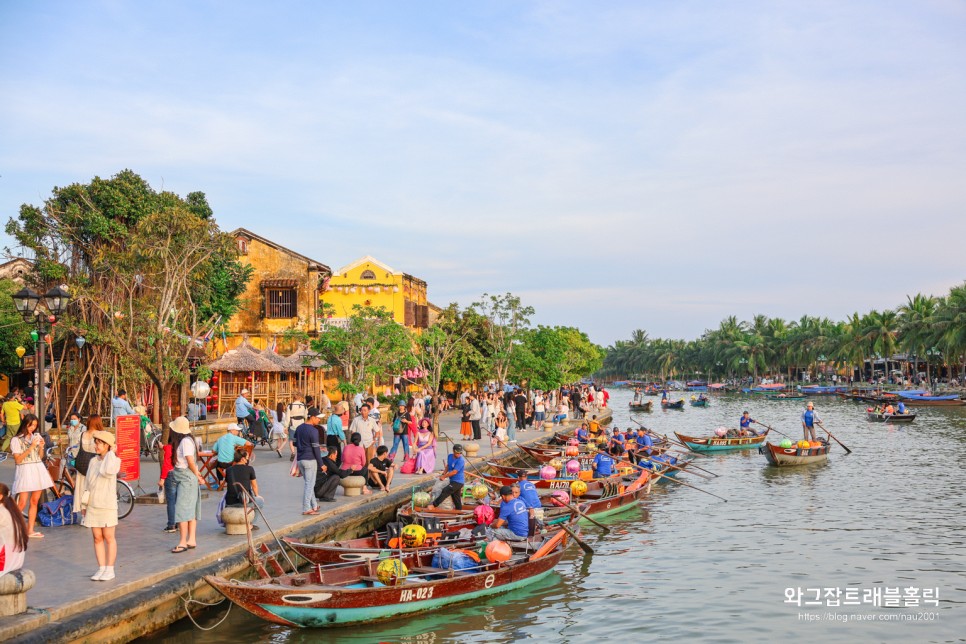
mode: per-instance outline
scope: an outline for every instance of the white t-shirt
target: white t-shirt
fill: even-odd
[[[197,450],[195,442],[190,436],[188,440],[180,439],[177,449],[175,467],[177,469],[188,469],[187,456],[197,457]]]
[[[365,448],[371,447],[375,439],[375,422],[373,418],[364,419],[360,415],[355,417],[350,425],[347,438],[350,438],[352,433],[358,432],[362,440],[362,446]]]

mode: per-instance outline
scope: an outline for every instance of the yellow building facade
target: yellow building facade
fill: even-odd
[[[432,307],[427,298],[427,282],[411,275],[394,269],[370,256],[365,256],[337,270],[333,273],[327,289],[321,296],[321,301],[326,310],[323,325],[341,325],[346,323],[355,305],[381,307],[391,312],[395,321],[411,329],[425,329],[431,324]]]

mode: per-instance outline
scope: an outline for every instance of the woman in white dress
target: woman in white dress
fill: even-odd
[[[117,545],[115,537],[115,529],[118,523],[117,504],[117,475],[121,466],[121,459],[114,453],[115,437],[110,432],[99,430],[94,435],[96,455],[90,462],[87,478],[87,492],[82,499],[83,525],[92,529],[95,554],[99,567],[98,571],[90,578],[95,581],[107,581],[115,578],[114,566],[117,553]]]
[[[39,501],[42,491],[55,485],[42,461],[45,442],[39,431],[39,420],[34,414],[28,414],[23,417],[18,434],[11,440],[11,448],[16,464],[13,491],[17,496],[17,504],[21,512],[29,505],[27,528],[29,538],[43,538],[43,534],[34,530]]]

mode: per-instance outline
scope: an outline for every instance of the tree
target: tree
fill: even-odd
[[[520,298],[509,293],[501,296],[495,296],[484,293],[481,302],[474,303],[472,307],[485,319],[485,334],[490,348],[488,355],[493,374],[500,383],[505,383],[514,356],[524,332],[529,328],[530,318],[535,312],[533,307],[522,305]]]
[[[26,349],[32,346],[32,342],[29,335],[30,327],[25,323],[13,304],[12,295],[20,290],[21,286],[12,280],[6,279],[0,279],[0,373],[11,373],[20,369],[20,358],[16,355],[15,351],[18,346],[22,346]]]
[[[327,330],[311,343],[311,347],[330,363],[340,365],[342,373],[339,379],[338,389],[344,397],[363,392],[371,379],[387,376],[399,372],[413,364],[413,341],[406,329],[394,321],[391,313],[382,307],[354,305],[345,327],[334,327]]]
[[[158,192],[133,171],[125,170],[108,179],[94,178],[90,183],[56,187],[42,207],[24,204],[16,220],[10,219],[5,231],[33,253],[36,271],[29,278],[40,293],[53,284],[66,284],[74,299],[59,328],[86,336],[90,381],[79,383],[78,391],[97,389],[91,408],[96,410],[111,394],[104,381],[118,387],[123,383],[153,383],[164,397],[171,385],[187,380],[189,352],[198,338],[219,315],[226,319],[238,309],[238,299],[252,271],[237,262],[237,251],[230,237],[219,230],[204,194],[196,191],[183,198],[171,192]],[[158,405],[161,421],[167,421],[168,405]]]

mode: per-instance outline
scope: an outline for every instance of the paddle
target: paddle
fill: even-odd
[[[762,425],[764,428],[765,426],[768,431],[774,431],[779,434],[786,437],[787,438],[791,439],[791,436],[788,435],[765,424],[755,420],[751,421],[757,424]]]
[[[575,506],[569,503],[564,505],[573,512],[597,526],[608,532],[610,529],[606,525],[602,524],[580,510]]]
[[[478,468],[475,463],[464,455],[464,459],[471,465],[476,472],[482,476],[482,472]],[[455,442],[444,432],[440,430],[440,434],[444,439],[444,440],[451,444],[455,445]]]
[[[585,553],[590,554],[594,554],[594,551],[591,546],[581,539],[570,527],[565,524],[560,524],[559,527],[566,532],[569,536],[573,538],[578,545]]]
[[[725,498],[720,496],[706,491],[698,487],[678,480],[660,473],[638,465],[634,466],[642,470],[647,470],[654,475],[697,490],[720,499],[725,502],[729,501]]]
[[[695,465],[689,460],[686,465],[687,467],[699,470],[705,472],[713,477],[719,477],[721,476],[710,471]],[[666,452],[673,455],[690,456],[694,454],[693,452],[685,452],[681,453],[677,452]]]
[[[685,471],[685,467],[678,466],[668,463],[664,463],[660,461],[657,461],[647,456],[641,456],[650,462],[665,465],[670,468],[681,471]],[[707,479],[713,478],[711,476],[707,476],[700,474],[696,472],[690,472],[691,474]]]
[[[852,453],[852,451],[838,439],[828,431],[820,421],[818,421],[819,426],[834,440],[848,453]]]

